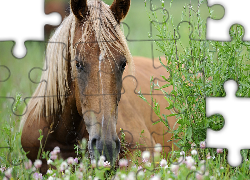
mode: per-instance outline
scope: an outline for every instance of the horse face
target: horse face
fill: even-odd
[[[122,75],[126,65],[127,61],[123,52],[114,44],[113,39],[115,39],[114,24],[99,24],[103,31],[107,32],[111,38],[111,41],[107,41],[101,42],[97,40],[99,36],[97,31],[93,26],[102,18],[98,19],[90,20],[92,11],[85,1],[78,1],[80,2],[71,1],[71,8],[77,20],[75,26],[75,34],[73,42],[75,50],[75,55],[76,63],[73,71],[75,79],[75,94],[77,107],[79,114],[83,117],[89,136],[88,148],[92,158],[96,158],[100,155],[104,155],[106,159],[113,165],[120,150],[120,142],[116,132],[116,128],[118,113],[118,103],[121,97],[122,79]],[[118,0],[112,4],[109,11],[113,12],[113,18],[116,22],[116,25],[127,14],[130,2],[125,2]],[[100,6],[93,9],[100,9],[103,7]],[[125,4],[122,7],[120,3]],[[88,31],[88,33],[83,33],[84,31]]]

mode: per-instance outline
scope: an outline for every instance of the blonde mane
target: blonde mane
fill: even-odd
[[[76,69],[75,54],[75,49],[73,42],[75,30],[76,19],[72,11],[69,16],[65,18],[49,41],[46,50],[46,54],[44,66],[45,71],[43,71],[40,82],[27,106],[27,111],[22,119],[20,128],[22,128],[26,120],[32,111],[33,120],[40,120],[41,115],[47,117],[55,113],[59,110],[64,110],[66,101],[65,97],[69,88],[68,75],[68,71],[70,71],[71,78]],[[112,59],[115,61],[109,47],[112,47],[125,55],[128,63],[130,72],[134,71],[132,56],[131,55],[124,35],[116,21],[113,14],[108,5],[101,1],[97,0],[93,0],[88,2],[88,11],[89,13],[82,29],[82,37],[78,42],[86,42],[88,38],[90,31],[95,33],[95,42],[99,45],[101,53],[106,56],[108,60]],[[46,80],[46,82],[42,82],[42,80]],[[111,32],[113,36],[109,35]],[[71,68],[68,68],[70,64]]]

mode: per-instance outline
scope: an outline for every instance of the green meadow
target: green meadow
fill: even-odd
[[[39,173],[39,160],[34,164],[30,164],[21,148],[19,125],[26,104],[40,81],[45,55],[46,42],[39,42],[27,41],[25,45],[27,49],[27,55],[21,59],[15,58],[12,54],[13,42],[0,42],[0,167],[0,179],[71,179],[150,179],[154,180],[159,179],[169,180],[174,179],[211,179],[249,179],[249,170],[250,166],[248,150],[242,150],[243,162],[239,167],[231,167],[227,162],[227,149],[206,148],[206,129],[220,130],[226,121],[219,115],[206,117],[205,97],[212,96],[225,96],[223,85],[226,80],[233,79],[240,85],[236,96],[250,97],[249,84],[249,42],[243,42],[244,31],[241,26],[233,25],[230,30],[231,42],[206,41],[206,18],[211,17],[218,19],[222,18],[224,11],[219,5],[208,9],[206,1],[200,0],[167,0],[163,1],[157,0],[148,1],[138,0],[132,0],[130,10],[122,25],[132,55],[159,59],[167,72],[171,68],[171,78],[162,77],[166,84],[161,87],[156,84],[151,84],[152,88],[162,92],[169,105],[168,109],[173,109],[171,102],[175,102],[174,108],[178,111],[173,111],[173,115],[177,117],[179,126],[177,130],[173,131],[173,138],[179,140],[177,145],[179,149],[166,156],[159,146],[155,148],[155,152],[159,154],[157,162],[150,162],[147,158],[147,151],[137,153],[145,160],[140,164],[136,162],[130,167],[126,167],[127,160],[120,161],[117,170],[107,174],[110,167],[106,164],[101,163],[102,168],[96,168],[96,164],[83,155],[81,159],[69,159],[65,161],[61,159],[54,159],[50,163],[58,168],[56,170],[50,169],[43,178]],[[154,112],[160,116],[162,122],[167,122],[168,116],[161,114],[158,110],[159,103],[155,102],[153,108]],[[170,94],[165,93],[164,88],[170,85],[174,87]],[[83,138],[80,149],[86,148],[86,142]],[[48,161],[51,157],[47,154],[42,154]],[[106,4],[111,4],[113,0],[106,0]],[[142,94],[141,99],[146,100]],[[64,168],[62,173],[59,168]],[[165,57],[167,61],[161,57]]]

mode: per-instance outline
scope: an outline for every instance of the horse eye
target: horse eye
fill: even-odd
[[[83,65],[80,61],[76,61],[76,65],[77,69],[83,70]]]
[[[125,68],[127,62],[125,60],[123,63],[122,61],[121,68],[122,73],[123,72]]]

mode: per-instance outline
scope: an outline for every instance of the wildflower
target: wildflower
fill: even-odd
[[[12,174],[12,168],[8,168],[5,172],[5,176],[10,179],[12,175],[11,172]]]
[[[217,179],[213,176],[210,176],[210,180],[215,180]]]
[[[138,167],[135,165],[133,165],[132,168],[135,169]],[[250,168],[250,167],[249,166],[249,168]]]
[[[110,167],[110,162],[106,161],[103,163],[104,168],[105,167]]]
[[[139,166],[137,170],[139,171],[139,170],[143,169],[142,166]]]
[[[197,151],[196,150],[192,150],[191,153],[193,155],[197,155]]]
[[[143,158],[142,161],[144,163],[148,162],[148,160]]]
[[[42,179],[42,174],[41,173],[37,173],[37,172],[33,174],[33,178],[36,180]]]
[[[68,165],[69,164],[73,164],[74,162],[74,161],[73,157],[69,157],[67,160]]]
[[[180,153],[181,156],[184,156],[185,154],[184,150],[183,152],[182,150]]]
[[[55,151],[51,151],[50,154],[50,159],[54,160],[57,159],[58,155],[57,157],[57,152]]]
[[[68,169],[66,169],[65,172],[65,174],[69,175],[70,174],[70,170]]]
[[[145,151],[143,152],[142,153],[142,158],[148,161],[150,157],[150,152],[149,151]]]
[[[206,168],[205,164],[204,166],[203,164],[200,168],[201,173],[203,174],[205,172]]]
[[[132,171],[128,174],[127,179],[128,180],[136,180],[136,176],[134,172]]]
[[[201,141],[203,142],[200,142],[200,147],[201,149],[205,149],[206,145],[205,146],[205,141]]]
[[[155,152],[159,152],[159,154],[162,150],[162,147],[160,143],[157,143],[155,146],[154,150]]]
[[[223,149],[217,149],[217,153],[219,154],[223,153]]]
[[[196,173],[196,179],[198,180],[202,180],[203,178],[204,177],[200,174]]]
[[[32,167],[32,161],[30,159],[29,161],[24,163],[25,167],[25,169],[31,169]]]
[[[210,153],[208,153],[206,157],[207,159],[211,159]]]
[[[78,158],[75,158],[73,164],[77,164],[78,162]]]
[[[96,160],[94,158],[92,161],[91,159],[91,164],[94,169],[96,166]]]
[[[103,156],[100,156],[99,160],[104,161],[105,161],[105,156],[101,155]]]
[[[99,178],[97,177],[95,177],[94,180],[99,180]]]
[[[142,177],[144,176],[144,170],[143,172],[142,170],[138,172],[137,175],[137,176]]]
[[[38,159],[36,161],[35,159],[34,165],[36,169],[40,168],[42,164],[42,161]]]
[[[119,162],[119,166],[122,167],[127,167],[128,165],[128,160],[124,159],[120,159]]]
[[[85,171],[85,167],[83,163],[80,163],[79,168],[79,170],[80,172]]]
[[[49,176],[47,180],[55,180],[55,178],[51,176]]]
[[[59,153],[60,153],[60,149],[57,145],[53,150],[56,154]]]
[[[192,150],[195,146],[196,148],[196,144],[194,142],[191,144],[191,148]]]
[[[121,174],[121,179],[125,179],[126,178],[126,174]]]
[[[146,166],[151,167],[151,163],[150,162],[146,162],[145,166],[146,164]]]
[[[176,176],[179,168],[179,166],[178,165],[172,164],[170,168],[172,172],[173,172]]]
[[[79,179],[83,179],[83,173],[78,171],[76,173],[76,177]]]
[[[159,175],[155,175],[151,178],[149,179],[151,180],[160,180],[160,176]]]
[[[195,163],[194,159],[190,156],[187,156],[186,159],[186,161],[184,162],[186,165],[188,169],[192,169],[191,168],[194,164]]]
[[[48,169],[47,172],[47,174],[52,174],[54,172],[50,169]]]
[[[66,169],[67,169],[68,165],[65,161],[63,161],[60,166],[60,171],[62,171]]]
[[[98,167],[103,167],[104,165],[104,161],[99,160],[98,163]]]
[[[194,171],[196,170],[196,167],[195,166],[191,166],[191,168],[190,169]]]
[[[6,167],[2,166],[1,165],[0,171],[3,173],[6,169]]]
[[[200,163],[201,164],[205,164],[207,162],[205,160],[201,160]]]
[[[163,167],[167,166],[167,161],[164,159],[163,158],[160,162],[160,166]]]
[[[48,165],[52,164],[53,161],[50,159],[48,159],[47,162]]]
[[[221,167],[219,168],[223,170],[224,168],[225,167]]]

